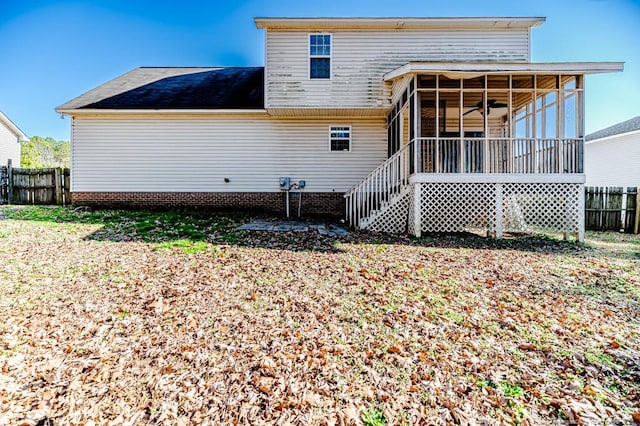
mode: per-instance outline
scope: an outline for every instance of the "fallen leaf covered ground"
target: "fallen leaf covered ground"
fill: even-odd
[[[200,424],[311,425],[482,424],[632,424],[640,419],[640,237],[590,233],[585,245],[541,237],[522,237],[498,241],[467,235],[439,235],[416,239],[355,232],[348,237],[327,238],[314,233],[272,233],[235,230],[250,216],[179,212],[74,211],[70,208],[1,206],[0,211],[0,425]]]

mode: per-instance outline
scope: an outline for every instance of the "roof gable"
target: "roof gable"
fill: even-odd
[[[15,134],[18,139],[23,142],[28,142],[29,138],[5,115],[0,111],[0,124],[2,124],[10,131]]]

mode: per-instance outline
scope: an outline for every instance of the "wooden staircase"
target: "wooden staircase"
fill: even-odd
[[[401,233],[406,231],[409,212],[410,198],[410,192],[409,177],[411,173],[411,151],[415,144],[407,144],[381,164],[360,182],[347,191],[344,196],[346,200],[346,214],[349,225],[357,229],[365,229],[373,231],[391,233]]]

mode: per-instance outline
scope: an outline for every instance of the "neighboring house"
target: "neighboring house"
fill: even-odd
[[[586,185],[591,186],[627,187],[631,186],[640,187],[640,116],[639,116],[585,136],[585,163]]]
[[[26,135],[5,115],[0,111],[0,166],[6,166],[9,159],[12,161],[12,167],[20,167],[21,147],[21,142],[25,142],[29,141]]]
[[[264,68],[138,68],[56,108],[57,112],[72,116],[72,188],[74,203],[102,206],[212,206],[218,208],[254,208],[282,212],[289,197],[287,177],[293,183],[306,182],[301,198],[303,214],[330,214],[344,217],[354,227],[387,232],[404,232],[482,230],[501,236],[502,232],[541,229],[575,233],[581,240],[583,228],[583,168],[584,74],[621,71],[622,63],[531,63],[531,29],[545,22],[543,18],[256,18],[256,26],[266,31],[266,62]],[[300,201],[291,196],[293,207]]]

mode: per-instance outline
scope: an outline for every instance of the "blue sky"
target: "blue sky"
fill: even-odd
[[[54,111],[55,107],[133,68],[141,66],[259,66],[264,64],[264,38],[262,30],[256,29],[252,19],[257,16],[298,17],[321,16],[373,17],[396,16],[434,17],[441,16],[541,16],[547,18],[546,24],[532,30],[532,60],[538,62],[569,61],[626,61],[624,73],[588,76],[586,82],[586,129],[589,133],[640,114],[640,0],[475,0],[471,1],[413,0],[394,1],[362,0],[313,2],[300,0],[194,1],[131,0],[79,1],[0,0],[0,109],[28,135],[50,136],[63,140],[69,140],[70,118],[61,119]]]

